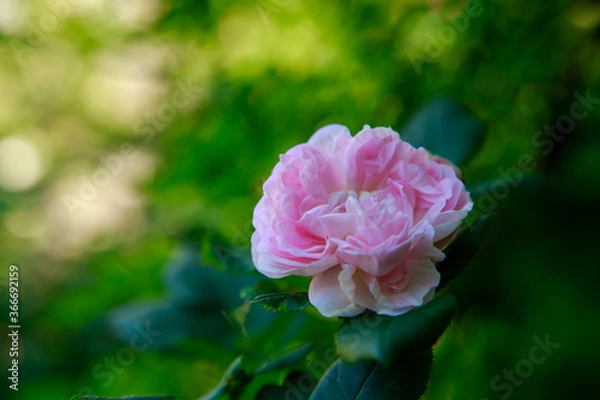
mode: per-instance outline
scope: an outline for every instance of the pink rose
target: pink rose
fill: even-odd
[[[252,257],[257,269],[267,277],[278,278],[290,275],[313,276],[309,291],[310,302],[325,316],[355,316],[368,309],[384,315],[400,315],[431,300],[440,279],[434,263],[445,258],[441,249],[449,241],[473,204],[455,168],[449,161],[431,155],[423,148],[417,149],[400,139],[398,133],[388,128],[371,128],[367,126],[353,138],[346,126],[330,125],[319,129],[306,144],[297,145],[284,154],[263,186],[264,194],[254,210],[253,223],[256,230],[252,237]]]

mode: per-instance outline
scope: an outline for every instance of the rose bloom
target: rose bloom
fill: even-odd
[[[398,133],[388,128],[371,128],[367,126],[353,138],[346,126],[330,125],[319,129],[307,143],[295,146],[282,156],[263,186],[264,194],[255,209],[253,217],[252,256],[256,268],[267,277],[279,278],[291,275],[313,276],[309,291],[309,301],[325,316],[355,316],[368,309],[384,315],[399,315],[424,304],[432,298],[441,278],[434,263],[444,259],[443,247],[450,241],[473,204],[463,183],[457,175],[458,169],[450,162],[402,141]]]

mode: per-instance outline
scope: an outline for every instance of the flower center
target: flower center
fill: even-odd
[[[359,200],[359,201],[371,196],[374,192],[365,191],[361,191],[358,193],[353,190],[348,190],[350,191],[344,191],[346,195],[345,197],[347,198],[349,197],[353,197]]]
[[[329,195],[328,199],[328,203],[333,204],[339,204],[344,202],[350,197],[354,197],[360,201],[373,195],[375,191],[372,192],[368,191],[361,191],[358,193],[353,190],[345,190],[341,191],[335,192]]]

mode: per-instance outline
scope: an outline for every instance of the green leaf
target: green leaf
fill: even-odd
[[[516,187],[537,189],[543,184],[544,180],[543,176],[535,173],[531,173],[527,175],[502,176],[492,179],[481,181],[473,182],[466,185],[466,189],[474,199],[479,196],[487,195],[488,196],[499,197],[493,194],[493,189],[505,186],[511,190]]]
[[[83,396],[82,399],[85,400],[172,400],[176,399],[176,396],[136,396],[114,397],[109,397],[87,396]]]
[[[179,308],[170,303],[162,301],[156,302],[145,302],[137,301],[112,310],[107,316],[108,323],[113,333],[125,343],[129,343],[132,337],[139,337],[144,339],[144,346],[150,350],[156,350],[174,347],[180,345],[185,338],[192,337],[203,338],[217,342],[226,347],[230,347],[234,339],[234,332],[227,318],[217,309],[206,309],[200,317],[189,310]]]
[[[336,333],[336,342],[338,353],[342,359],[351,362],[362,360],[377,360],[385,365],[389,365],[392,361],[415,351],[421,351],[433,345],[451,321],[456,308],[456,299],[448,293],[444,293],[423,306],[396,317],[384,316],[366,313],[354,318],[348,318]]]
[[[284,355],[269,362],[258,368],[255,372],[255,374],[265,373],[273,371],[290,367],[297,363],[301,361],[309,354],[312,349],[312,344],[306,344],[285,354]]]
[[[316,381],[313,377],[300,371],[292,371],[285,379],[281,386],[271,384],[263,386],[253,399],[258,400],[280,400],[285,399],[304,400],[308,400],[315,387]]]
[[[277,311],[299,311],[305,308],[309,304],[308,293],[304,292],[292,292],[288,293],[275,293],[259,295],[252,300],[251,303],[256,303],[261,305],[268,310]]]
[[[232,362],[224,374],[219,384],[210,392],[202,396],[199,400],[214,400],[223,395],[228,394],[235,390],[237,386],[245,386],[251,381],[253,376],[246,373],[242,368],[242,357],[240,356]]]
[[[438,286],[438,290],[442,288],[463,271],[478,251],[482,240],[489,227],[492,216],[488,215],[479,219],[470,226],[464,229],[448,247],[445,251],[447,257],[436,266],[441,275],[440,283]]]
[[[433,154],[444,157],[458,166],[464,165],[479,151],[484,139],[484,129],[480,121],[460,104],[448,97],[441,97],[430,102],[413,117],[401,133],[401,138],[416,147],[423,147]]]
[[[124,305],[113,310],[107,316],[108,324],[117,337],[127,343],[132,337],[141,335],[140,331],[150,329],[157,332],[148,345],[152,349],[162,349],[177,346],[188,337],[204,338],[218,343],[227,348],[232,347],[235,341],[235,331],[227,314],[243,304],[241,293],[244,288],[257,282],[257,277],[232,274],[201,264],[199,253],[193,246],[186,245],[168,265],[164,277],[168,298],[151,302],[136,302]]]
[[[183,248],[178,256],[167,266],[164,278],[168,294],[174,303],[182,307],[193,308],[212,308],[220,310],[231,310],[239,306],[243,303],[241,296],[242,289],[255,283],[258,279],[253,276],[229,273],[201,264],[199,252],[196,248],[188,245]]]
[[[274,360],[267,363],[253,372],[249,373],[242,369],[242,360],[240,356],[233,362],[224,374],[219,384],[210,392],[204,395],[200,400],[214,400],[222,396],[227,395],[232,399],[242,398],[242,394],[257,374],[267,374],[279,370],[287,368],[303,360],[312,349],[312,345],[308,344],[300,347]],[[264,390],[270,393],[278,392],[278,386],[274,385],[266,385],[274,387]],[[291,373],[286,379],[290,379]],[[288,381],[287,386],[291,383]]]
[[[340,359],[333,364],[323,377],[310,398],[310,400],[328,400],[335,399],[358,400],[417,400],[422,396],[426,389],[433,358],[431,348],[424,351],[397,358],[388,368],[375,361],[363,361],[356,363],[347,363]]]

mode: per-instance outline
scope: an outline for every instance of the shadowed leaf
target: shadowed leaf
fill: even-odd
[[[280,369],[287,368],[301,361],[309,354],[312,349],[312,344],[306,344],[285,354],[284,355],[269,362],[258,368],[255,372],[257,374],[271,372]]]
[[[177,396],[136,396],[114,397],[107,397],[87,396],[83,396],[82,399],[85,400],[175,400]]]
[[[173,299],[174,303],[183,307],[206,308],[216,308],[222,310],[230,310],[242,304],[241,291],[256,282],[257,277],[229,273],[201,264],[199,252],[191,246],[186,246],[176,258],[166,267],[165,280],[168,296]]]
[[[311,376],[299,371],[292,371],[285,379],[281,386],[271,384],[263,386],[255,397],[255,400],[281,400],[285,399],[302,400],[308,400],[314,389],[317,381]]]
[[[464,229],[448,247],[445,251],[447,257],[436,266],[441,275],[440,283],[438,286],[438,290],[442,288],[463,271],[476,254],[480,247],[480,244],[489,227],[492,216],[486,215],[475,222],[469,227]]]
[[[226,347],[230,347],[234,338],[234,332],[226,317],[219,310],[207,310],[199,317],[190,311],[176,307],[171,304],[162,302],[147,303],[137,302],[117,308],[108,314],[107,319],[113,331],[124,343],[128,343],[135,338],[137,344],[147,349],[162,349],[179,345],[185,338],[192,337],[208,339],[217,342]]]
[[[401,138],[416,147],[423,147],[433,154],[444,157],[458,166],[465,165],[477,152],[481,146],[485,136],[483,127],[479,120],[463,106],[452,99],[447,97],[442,97],[433,100],[423,107],[409,122],[401,132]]]
[[[276,293],[260,295],[255,298],[250,302],[259,304],[269,310],[276,311],[299,311],[305,308],[309,304],[308,293],[302,292],[294,292],[292,293]]]
[[[454,314],[456,307],[456,301],[453,296],[445,292],[423,306],[396,317],[367,314],[347,319],[336,334],[336,342],[338,353],[342,359],[352,362],[371,359],[377,360],[385,365],[390,365],[393,361],[407,354],[423,350],[433,345],[449,324]]]
[[[362,361],[355,363],[348,363],[341,360],[336,361],[324,375],[309,400],[329,400],[334,399],[357,400],[417,400],[422,396],[426,389],[433,358],[431,348],[417,354],[413,354],[398,358],[387,368],[375,361]]]
[[[214,400],[225,394],[230,393],[237,385],[246,383],[252,380],[252,376],[247,374],[242,368],[242,357],[237,357],[230,365],[224,374],[219,384],[210,392],[202,396],[199,400]]]

